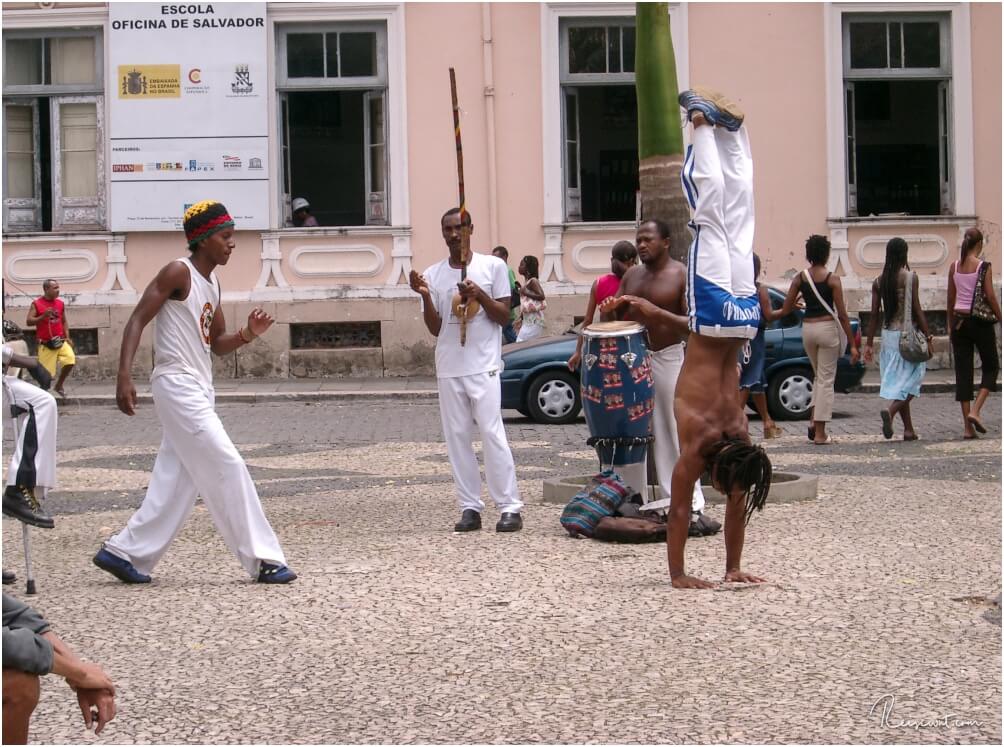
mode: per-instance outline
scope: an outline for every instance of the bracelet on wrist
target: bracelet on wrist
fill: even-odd
[[[245,336],[245,328],[239,328],[238,335],[246,345],[250,343],[257,337],[248,328],[247,332],[248,336]]]

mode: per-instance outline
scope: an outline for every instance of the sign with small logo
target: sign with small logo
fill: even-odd
[[[226,204],[240,229],[268,228],[269,119],[266,84],[268,61],[265,2],[235,2],[183,5],[134,2],[109,2],[108,51],[115,88],[109,100],[110,178],[109,212],[112,231],[173,230],[181,228],[183,212],[176,207],[212,197]]]

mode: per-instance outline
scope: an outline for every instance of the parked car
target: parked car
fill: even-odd
[[[574,421],[581,409],[578,372],[569,372],[566,362],[575,350],[578,326],[562,334],[503,346],[502,405],[503,409],[514,409],[538,422],[548,424],[562,424]],[[766,357],[767,401],[772,417],[781,420],[807,419],[812,402],[812,369],[802,343],[802,310],[796,310],[789,315],[768,325],[766,332]],[[852,365],[846,351],[838,363],[835,385],[836,392],[846,392],[858,385],[864,376],[865,366],[861,361]],[[781,308],[785,295],[771,287],[770,294],[773,308]],[[852,332],[860,349],[859,320],[851,319]]]

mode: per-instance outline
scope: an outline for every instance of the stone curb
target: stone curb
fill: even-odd
[[[775,481],[771,486],[769,501],[773,503],[788,503],[815,500],[818,495],[818,475],[789,472],[776,472]],[[591,475],[579,475],[544,479],[541,503],[564,505],[585,486]],[[718,491],[702,481],[702,488],[707,504],[725,504],[725,496]],[[649,485],[650,500],[658,500],[658,487]]]
[[[276,402],[310,402],[343,400],[350,401],[368,400],[372,401],[401,400],[431,400],[438,399],[438,392],[433,390],[387,390],[381,391],[276,392],[217,392],[215,398],[216,404],[254,404]],[[56,398],[60,407],[79,406],[115,406],[115,396],[107,394],[70,396],[65,399]],[[152,395],[147,392],[137,395],[137,404],[148,405],[153,403]]]

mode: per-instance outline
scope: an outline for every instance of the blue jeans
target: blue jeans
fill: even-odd
[[[511,321],[502,328],[504,344],[510,344],[515,342],[517,338],[517,334],[515,330],[512,321]]]

